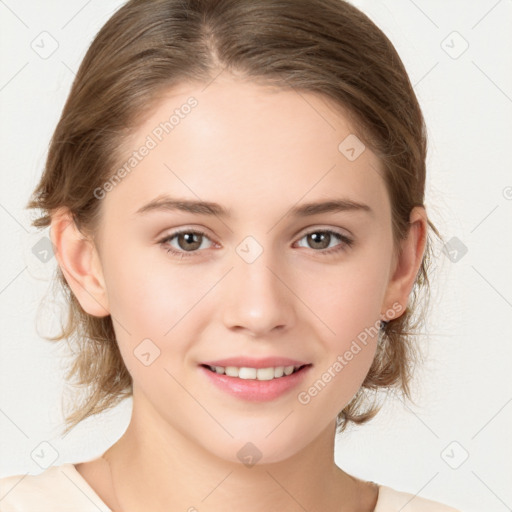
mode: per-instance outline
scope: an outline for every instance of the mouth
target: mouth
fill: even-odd
[[[260,402],[271,401],[287,395],[302,382],[313,365],[307,364],[280,366],[269,366],[257,368],[248,366],[222,366],[207,364],[200,364],[199,368],[202,374],[220,391],[237,399],[252,402]]]

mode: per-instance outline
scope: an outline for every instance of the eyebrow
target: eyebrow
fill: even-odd
[[[181,211],[195,214],[217,216],[224,218],[230,217],[232,213],[231,209],[227,209],[218,204],[213,202],[179,199],[172,198],[168,196],[161,196],[146,204],[137,210],[136,214],[143,214],[153,211]],[[339,199],[330,199],[322,201],[302,204],[291,208],[290,215],[297,217],[305,217],[325,213],[330,213],[348,211],[359,211],[368,213],[374,215],[373,210],[366,204],[361,203],[348,199],[343,198]]]

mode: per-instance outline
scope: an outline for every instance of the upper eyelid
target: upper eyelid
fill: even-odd
[[[313,232],[320,232],[324,231],[333,232],[340,235],[348,237],[352,237],[352,234],[347,230],[342,228],[326,227],[316,227],[314,226],[310,228],[304,228],[304,230],[301,230],[302,236],[304,236]]]

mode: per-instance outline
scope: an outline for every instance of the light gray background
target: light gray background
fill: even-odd
[[[512,348],[512,273],[509,266],[512,249],[512,176],[510,155],[512,100],[512,2],[508,0],[451,1],[435,0],[353,0],[354,4],[370,16],[394,43],[405,64],[426,117],[429,137],[427,211],[450,244],[450,256],[438,246],[429,337],[421,341],[427,357],[414,382],[415,406],[406,406],[397,398],[390,398],[377,418],[363,427],[352,429],[337,441],[336,462],[345,470],[363,478],[446,503],[465,511],[512,511],[512,448],[510,438],[512,418],[512,387],[510,375]],[[127,425],[131,409],[130,400],[102,416],[87,420],[62,439],[59,435],[64,366],[61,349],[42,338],[42,334],[57,332],[61,310],[48,288],[57,261],[52,257],[44,264],[33,251],[44,235],[30,228],[30,214],[23,209],[42,171],[48,145],[81,59],[97,31],[123,2],[111,0],[26,1],[0,0],[1,69],[0,78],[2,184],[0,198],[0,220],[2,237],[0,275],[1,338],[0,407],[0,477],[13,474],[42,472],[34,453],[56,455],[50,466],[95,458],[119,438]]]

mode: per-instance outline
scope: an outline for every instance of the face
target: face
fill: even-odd
[[[360,146],[348,121],[323,98],[311,93],[278,90],[233,79],[218,79],[208,86],[188,84],[172,90],[143,123],[128,144],[125,172],[97,193],[102,206],[97,246],[107,309],[111,314],[122,356],[134,380],[134,411],[145,411],[139,422],[159,423],[224,460],[238,461],[237,451],[249,441],[262,453],[261,463],[286,459],[315,439],[334,422],[337,414],[354,396],[366,376],[376,349],[378,324],[392,305],[385,300],[393,264],[391,210],[379,161],[370,149]],[[302,208],[307,204],[345,201],[364,206],[348,208]],[[219,205],[188,210],[173,207],[171,201],[201,201]],[[245,368],[239,377],[212,372],[209,366]],[[280,378],[281,367],[306,365],[294,374]]]

